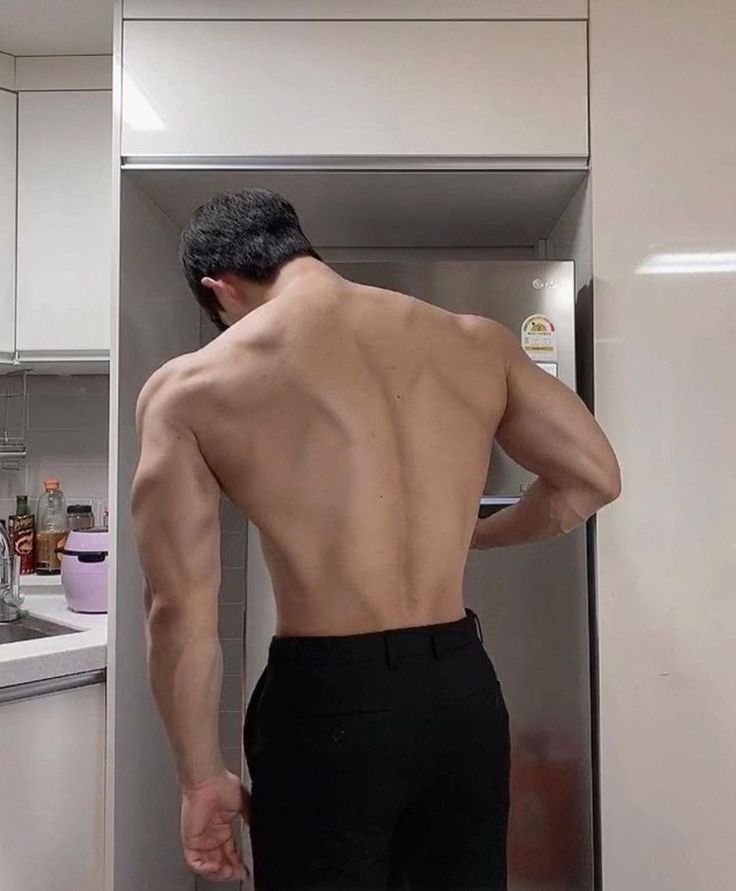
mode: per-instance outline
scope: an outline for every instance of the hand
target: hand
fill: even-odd
[[[221,881],[244,878],[251,873],[248,866],[241,860],[236,848],[233,822],[241,815],[247,824],[250,817],[250,795],[236,775],[228,771],[222,773],[182,790],[181,827],[181,836],[186,865],[192,871],[210,880]]]

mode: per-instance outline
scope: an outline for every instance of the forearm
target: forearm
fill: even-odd
[[[154,599],[147,611],[147,633],[148,671],[154,697],[174,753],[179,780],[183,787],[189,787],[224,770],[219,742],[218,715],[222,681],[222,652],[217,632],[216,619],[203,619],[200,613],[187,610],[185,606],[165,606]]]
[[[598,493],[576,491],[567,492],[556,488],[539,478],[526,491],[519,502],[488,517],[478,520],[473,538],[473,546],[482,549],[515,545],[555,538],[568,532],[580,525],[606,502]]]

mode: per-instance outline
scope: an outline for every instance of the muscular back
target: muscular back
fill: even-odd
[[[456,315],[406,295],[344,282],[329,293],[302,293],[264,304],[205,348],[187,358],[192,373],[190,415],[202,453],[226,494],[259,529],[278,604],[278,634],[349,632],[461,618],[463,572],[488,467],[493,434],[506,400],[503,367],[488,351],[475,317]]]
[[[353,284],[333,274],[309,276],[257,307],[205,348],[169,362],[148,380],[138,399],[137,422],[143,444],[132,492],[136,535],[150,599],[156,597],[164,610],[198,604],[210,623],[220,579],[218,504],[222,490],[259,529],[277,600],[278,635],[341,634],[454,620],[463,616],[462,581],[469,547],[507,546],[564,534],[620,493],[620,472],[608,439],[577,395],[528,359],[509,330],[480,316],[455,314],[402,294]],[[510,456],[539,477],[518,505],[475,524],[494,437]]]

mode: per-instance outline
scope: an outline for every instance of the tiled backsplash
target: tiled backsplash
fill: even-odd
[[[96,523],[101,525],[108,500],[108,433],[109,379],[107,375],[29,375],[27,379],[27,397],[23,408],[21,399],[15,399],[13,409],[13,433],[19,430],[22,410],[24,420],[27,455],[25,460],[15,462],[17,469],[7,469],[0,460],[0,517],[5,518],[15,511],[15,495],[28,494],[30,506],[34,511],[38,497],[43,493],[43,478],[58,478],[68,503],[83,503],[92,505]],[[0,396],[0,407],[4,407],[4,399]]]

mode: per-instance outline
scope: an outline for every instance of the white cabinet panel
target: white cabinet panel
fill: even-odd
[[[439,21],[344,21],[156,22],[128,21],[124,28],[123,156],[189,156],[249,157],[400,156],[579,159],[587,157],[587,90],[586,23],[577,21],[515,21],[481,22]],[[215,58],[202,48],[216,48]]]
[[[0,52],[0,89],[11,90],[15,90],[15,57],[4,53]]]
[[[591,0],[591,79],[592,235],[595,302],[595,414],[612,442],[623,469],[623,496],[596,516],[597,625],[599,646],[600,772],[602,887],[609,891],[722,891],[736,887],[734,849],[736,818],[736,658],[736,547],[734,447],[736,432],[732,338],[736,328],[736,178],[733,171],[736,154],[736,6],[732,0],[691,3]]]
[[[588,14],[587,0],[402,0],[401,4],[393,0],[123,0],[123,13],[125,18],[153,19],[158,18],[181,19],[370,19],[374,18],[397,19],[460,19],[467,18],[488,19],[573,18],[586,19]]]
[[[14,309],[15,302],[14,289],[16,199],[16,95],[0,89],[0,362],[11,360],[14,349],[14,330],[15,326]]]
[[[58,92],[23,92],[19,99],[18,185],[17,324],[16,347],[21,358],[48,357],[96,357],[108,355],[111,305],[112,197],[111,98],[110,91],[66,91]]]
[[[2,755],[2,793],[0,797],[0,837],[2,844],[0,863],[0,887],[5,891],[98,891],[103,888],[104,825],[105,685],[97,684],[0,705],[0,751]]]

